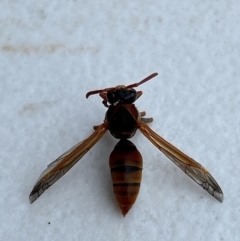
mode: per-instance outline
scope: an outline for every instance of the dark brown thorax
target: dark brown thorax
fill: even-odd
[[[137,129],[137,125],[139,118],[140,120],[140,115],[134,104],[123,104],[119,103],[115,105],[110,105],[108,110],[107,110],[105,119],[109,124],[109,130],[110,132],[115,138],[120,139],[127,139],[132,137],[135,133]]]

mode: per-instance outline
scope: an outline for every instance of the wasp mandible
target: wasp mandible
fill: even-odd
[[[114,87],[91,91],[86,94],[86,98],[97,93],[103,99],[102,104],[108,108],[104,121],[101,125],[95,126],[93,134],[83,141],[79,143],[63,154],[50,164],[47,167],[40,176],[33,188],[29,198],[32,204],[46,190],[51,186],[76,164],[97,142],[105,134],[107,130],[116,138],[120,140],[114,148],[109,158],[109,162],[114,194],[124,217],[133,205],[139,192],[142,174],[142,156],[133,143],[127,140],[133,137],[138,129],[164,154],[192,179],[220,202],[223,202],[223,193],[220,187],[213,177],[204,167],[169,143],[152,130],[148,125],[153,119],[144,117],[147,113],[138,111],[133,103],[142,95],[142,91],[136,91],[135,88],[158,75],[156,72],[141,81],[127,86],[121,85]]]

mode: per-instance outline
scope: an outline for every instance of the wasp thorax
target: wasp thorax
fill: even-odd
[[[116,87],[117,88],[113,90],[108,92],[107,95],[107,99],[110,104],[120,103],[129,104],[133,103],[136,99],[137,98],[137,94],[135,89],[128,89],[124,86],[122,85],[120,85]]]

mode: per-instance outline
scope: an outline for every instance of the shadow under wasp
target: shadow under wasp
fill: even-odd
[[[176,148],[153,131],[147,124],[154,120],[151,118],[144,118],[146,112],[139,112],[133,103],[142,95],[142,91],[136,91],[134,88],[148,81],[158,75],[156,72],[141,81],[127,86],[121,85],[114,87],[99,90],[91,91],[86,94],[86,99],[91,95],[98,94],[103,99],[102,104],[108,108],[104,121],[101,125],[95,126],[93,134],[83,141],[79,143],[56,159],[54,162],[50,163],[40,176],[33,188],[29,197],[31,204],[77,163],[97,142],[109,129],[111,135],[120,140],[116,145],[110,155],[109,162],[114,193],[123,215],[125,216],[134,203],[139,192],[142,173],[142,156],[133,143],[127,139],[132,138],[138,129],[164,154],[192,179],[220,202],[223,202],[223,193],[219,185],[207,170],[197,162]]]

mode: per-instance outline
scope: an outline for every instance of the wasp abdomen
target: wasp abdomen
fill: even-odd
[[[114,193],[118,203],[124,217],[130,209],[134,203],[136,199],[139,192],[142,175],[142,156],[133,143],[125,139],[119,141],[110,155],[109,162],[110,167]]]

